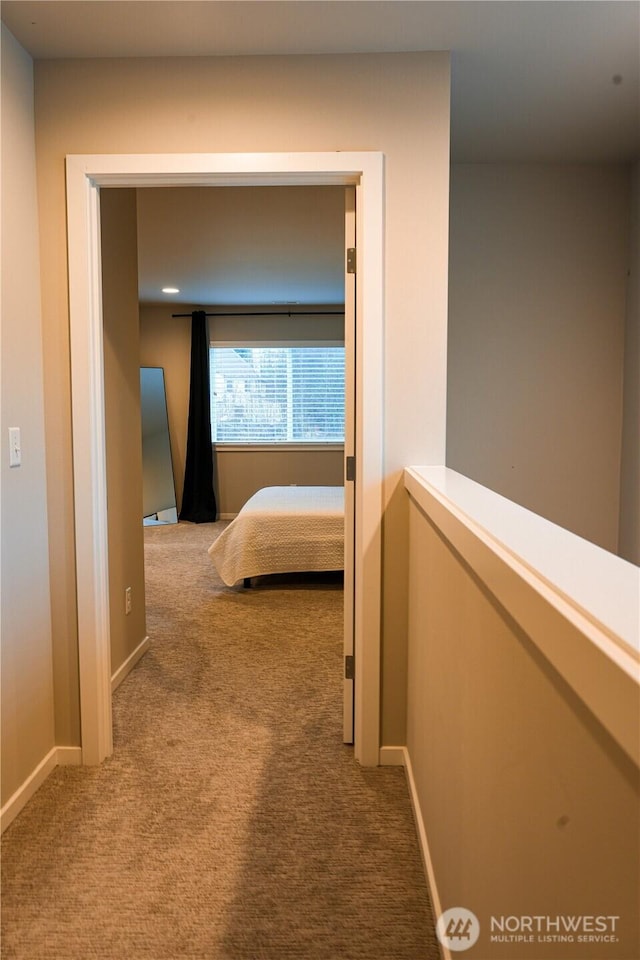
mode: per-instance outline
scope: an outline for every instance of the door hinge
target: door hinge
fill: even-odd
[[[355,680],[355,666],[354,655],[346,655],[345,658],[345,679],[350,680]]]
[[[352,247],[347,249],[347,256],[346,260],[347,272],[349,274],[356,274],[356,247]]]
[[[345,477],[347,481],[355,481],[355,456],[347,456],[345,466]]]

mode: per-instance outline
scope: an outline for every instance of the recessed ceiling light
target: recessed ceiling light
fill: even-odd
[[[179,288],[173,287],[164,287],[163,289],[162,287],[162,292],[166,294],[176,294],[180,292]]]

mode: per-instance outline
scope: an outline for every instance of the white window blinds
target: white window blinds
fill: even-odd
[[[345,368],[344,346],[314,346],[263,347],[247,346],[210,348],[212,442],[249,443],[316,443],[344,442]]]

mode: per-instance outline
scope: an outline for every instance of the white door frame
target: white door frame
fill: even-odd
[[[365,766],[379,764],[381,611],[381,541],[383,456],[383,352],[384,200],[383,155],[377,152],[337,153],[237,154],[72,155],[66,157],[73,454],[82,757],[85,764],[97,764],[112,753],[111,676],[109,609],[103,347],[99,192],[101,187],[256,185],[356,185],[357,198],[356,416],[356,454],[354,643],[356,668],[354,746],[356,759]]]

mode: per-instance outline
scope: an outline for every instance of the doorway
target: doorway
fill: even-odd
[[[356,468],[354,584],[355,725],[354,738],[356,760],[367,766],[379,763],[380,665],[380,597],[382,486],[383,175],[382,156],[376,153],[317,154],[76,156],[67,157],[67,181],[72,391],[80,686],[83,763],[98,763],[112,752],[110,653],[106,520],[106,465],[104,427],[104,380],[102,352],[99,189],[103,186],[261,185],[332,184],[356,187],[358,244],[356,260],[358,274],[355,364],[356,372]]]
[[[315,186],[228,186],[143,188],[103,187],[100,192],[103,336],[107,471],[111,673],[112,693],[149,648],[145,541],[139,521],[156,524],[180,507],[189,414],[192,309],[207,310],[211,351],[211,384],[218,399],[211,409],[217,518],[230,521],[260,488],[278,486],[341,486],[347,499],[344,533],[343,596],[342,654],[333,667],[343,689],[341,713],[344,743],[353,744],[353,679],[346,667],[353,655],[354,480],[345,478],[345,459],[355,456],[355,279],[348,251],[355,249],[355,187]]]
[[[334,668],[343,678],[342,726],[344,743],[353,743],[353,680],[342,667],[353,655],[354,480],[345,479],[345,458],[355,456],[355,280],[346,251],[355,248],[355,187],[329,185],[126,188],[105,187],[101,191],[103,294],[106,369],[108,488],[110,502],[116,499],[118,482],[124,488],[117,511],[109,514],[110,543],[121,541],[120,529],[134,526],[135,461],[128,457],[126,472],[113,470],[129,433],[137,428],[133,411],[113,402],[113,381],[122,379],[124,370],[137,375],[133,353],[139,352],[143,374],[164,376],[171,409],[164,421],[164,455],[174,454],[175,487],[180,508],[187,439],[192,309],[206,310],[211,356],[212,427],[217,520],[231,520],[259,488],[277,486],[342,486],[345,494],[343,656]],[[124,568],[143,564],[143,544],[131,543],[128,556],[110,556],[112,655],[121,647],[120,636],[128,637],[132,662],[141,634],[129,636],[131,616],[123,616]],[[113,359],[110,328],[127,325],[128,340]],[[127,266],[137,249],[138,269],[134,290]],[[111,206],[123,206],[122,217],[106,230]],[[144,482],[149,472],[143,455],[143,493],[161,494],[157,481],[148,492]],[[345,421],[338,436],[335,410],[340,411]],[[119,268],[105,273],[105,262],[115,258]],[[128,296],[124,296],[122,278],[129,276]],[[253,402],[256,395],[268,397],[269,403]],[[165,498],[174,489],[171,475]],[[157,450],[148,443],[149,460]],[[139,344],[130,330],[139,328]],[[139,581],[134,568],[127,577]],[[118,296],[109,289],[115,282]]]

